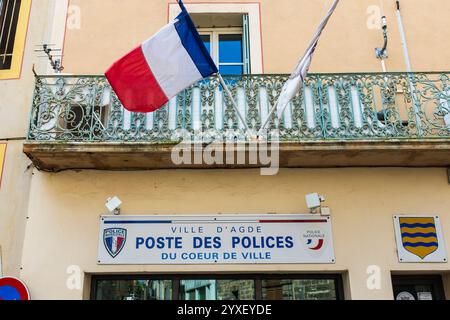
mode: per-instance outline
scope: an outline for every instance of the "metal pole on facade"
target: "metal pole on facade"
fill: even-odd
[[[405,33],[404,28],[403,22],[400,10],[400,1],[396,1],[397,9],[396,13],[398,24],[400,34],[405,62],[407,70],[407,72],[412,72],[412,69],[409,54],[408,46]]]
[[[303,87],[304,79],[307,76],[308,70],[312,60],[312,56],[314,53],[320,37],[323,31],[336,8],[340,0],[334,0],[334,1],[326,16],[322,20],[315,34],[305,52],[305,53],[297,65],[296,68],[284,86],[281,93],[272,109],[270,110],[266,120],[259,130],[259,134],[264,130],[269,123],[273,114],[277,111],[280,102],[280,98],[283,94],[283,90],[286,89],[286,84],[290,82],[294,78],[301,78],[301,84]],[[282,115],[288,104],[286,102],[278,114]],[[306,68],[306,72],[302,72],[305,70]]]
[[[417,134],[422,135],[421,123],[420,110],[417,99],[415,93],[415,89],[413,84],[414,78],[412,74],[412,70],[407,41],[404,28],[402,17],[400,9],[400,1],[396,1],[397,10],[396,11],[397,18],[399,30],[400,33],[404,57],[407,71],[409,74],[409,83],[415,116],[416,123],[417,129]]]

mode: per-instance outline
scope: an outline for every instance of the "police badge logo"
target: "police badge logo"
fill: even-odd
[[[103,239],[103,241],[106,249],[112,258],[115,258],[122,250],[125,244],[127,235],[127,230],[122,228],[112,228],[104,230]]]

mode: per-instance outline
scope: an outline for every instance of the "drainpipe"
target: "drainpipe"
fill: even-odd
[[[397,10],[396,12],[399,30],[400,33],[404,57],[407,71],[409,74],[409,83],[414,110],[418,135],[421,136],[422,134],[421,123],[420,110],[420,106],[417,100],[415,93],[415,89],[413,85],[414,81],[414,76],[412,73],[412,69],[410,60],[408,47],[405,33],[403,21],[400,9],[400,1],[396,1]]]

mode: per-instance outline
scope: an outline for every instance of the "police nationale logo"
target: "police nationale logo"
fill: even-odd
[[[313,251],[317,251],[322,249],[324,243],[324,239],[308,239],[306,244],[309,249]]]
[[[113,259],[114,258],[122,251],[122,250],[125,244],[127,235],[127,230],[122,228],[110,228],[104,230],[103,239],[104,244],[106,249]]]
[[[325,234],[320,230],[307,230],[303,235],[303,239],[307,248],[311,251],[319,251],[323,248],[325,239]]]
[[[436,228],[435,219],[432,217],[406,217],[404,218],[399,218],[399,222],[400,226],[402,243],[403,247],[409,252],[423,259],[438,249],[439,245]]]

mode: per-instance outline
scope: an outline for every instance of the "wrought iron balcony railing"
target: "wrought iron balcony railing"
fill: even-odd
[[[268,128],[278,132],[277,138],[281,141],[350,140],[370,140],[450,138],[450,72],[436,73],[336,74],[311,74],[307,79],[303,89],[290,104],[283,115],[273,115]],[[104,77],[100,76],[37,76],[28,137],[29,141],[66,142],[134,142],[167,143],[175,142],[187,136],[194,141],[209,141],[213,139],[244,140],[249,136],[236,114],[229,99],[222,91],[217,79],[213,77],[197,84],[179,94],[164,107],[154,113],[144,114],[130,113],[124,109]],[[256,132],[267,118],[269,109],[273,106],[287,77],[286,75],[248,75],[244,76],[229,76],[225,78],[249,127]]]

